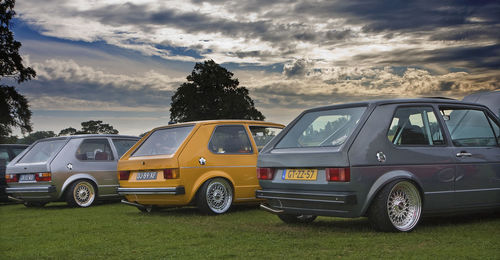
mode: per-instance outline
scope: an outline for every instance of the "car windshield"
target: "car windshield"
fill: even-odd
[[[174,154],[182,143],[192,130],[194,126],[190,124],[190,126],[175,127],[156,130],[146,139],[132,155],[133,157],[138,156],[161,155],[165,155]]]
[[[318,147],[331,146],[340,146],[346,141],[358,123],[362,115],[366,109],[366,107],[352,107],[348,108],[326,110],[310,112],[303,115],[292,127],[276,146],[278,148]]]
[[[44,163],[59,151],[61,147],[66,143],[66,139],[57,139],[59,140],[54,140],[42,141],[35,144],[17,163]]]

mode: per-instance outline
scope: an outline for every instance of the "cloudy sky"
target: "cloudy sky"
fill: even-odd
[[[358,0],[317,1],[269,0],[230,1],[220,0],[207,1],[197,0],[170,1],[158,0],[127,1],[113,0],[44,0],[18,0],[15,9],[17,13],[13,29],[16,38],[23,44],[21,52],[26,62],[37,71],[36,79],[18,86],[18,90],[29,99],[33,115],[34,131],[51,130],[57,133],[68,126],[79,128],[82,121],[101,120],[112,125],[124,134],[139,134],[168,122],[171,96],[191,71],[195,63],[211,59],[233,72],[243,86],[247,87],[257,107],[269,121],[288,123],[303,109],[322,105],[370,99],[439,96],[459,98],[474,92],[500,89],[500,2],[481,0],[442,1]]]

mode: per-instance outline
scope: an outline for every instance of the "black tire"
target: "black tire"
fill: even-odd
[[[301,215],[283,214],[278,214],[278,217],[284,222],[288,224],[305,224],[312,223],[317,217],[318,216],[312,215]]]
[[[24,202],[23,205],[28,208],[39,208],[43,207],[48,203],[46,202]]]
[[[66,200],[67,204],[71,207],[88,207],[94,204],[97,194],[96,189],[94,185],[91,181],[85,180],[77,180],[71,184],[66,192]]]
[[[420,219],[422,206],[422,201],[420,193],[416,186],[411,181],[405,180],[395,180],[382,188],[371,203],[368,213],[368,217],[371,224],[376,230],[386,232],[410,232],[416,227]]]
[[[196,203],[198,208],[202,213],[212,215],[222,214],[228,211],[231,206],[233,198],[233,190],[230,184],[226,179],[222,178],[214,178],[206,181],[202,186],[198,192],[196,198]]]

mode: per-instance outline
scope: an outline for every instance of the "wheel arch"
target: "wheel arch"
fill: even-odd
[[[215,170],[211,171],[208,171],[201,175],[195,182],[192,188],[190,193],[189,202],[192,202],[196,197],[202,185],[207,181],[211,179],[218,178],[222,178],[227,180],[231,186],[233,190],[233,194],[235,194],[235,190],[234,181],[232,177],[228,174],[226,172]]]
[[[384,174],[379,177],[373,184],[367,194],[366,199],[361,211],[361,215],[366,215],[367,212],[375,197],[383,187],[395,180],[408,180],[415,184],[415,186],[418,190],[420,194],[422,206],[423,209],[424,201],[424,194],[422,184],[418,178],[412,173],[408,171],[400,170],[394,170],[396,171],[391,171]]]
[[[67,179],[65,181],[61,189],[61,191],[59,195],[59,199],[63,197],[66,192],[68,187],[70,187],[70,185],[76,181],[81,180],[86,180],[90,181],[92,185],[94,185],[96,196],[97,197],[99,193],[98,188],[97,180],[91,175],[83,173],[79,173],[71,176]]]

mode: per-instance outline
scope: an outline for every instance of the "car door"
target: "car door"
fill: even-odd
[[[97,181],[99,196],[111,196],[116,195],[116,189],[118,185],[116,174],[117,160],[116,156],[111,148],[108,138],[88,138],[81,141],[75,154],[76,159],[74,163],[72,172],[88,174],[92,175]]]
[[[500,134],[499,120],[488,114],[484,109],[475,107],[443,106],[440,109],[454,147],[454,156],[456,160],[456,175],[455,182],[454,203],[457,208],[468,208],[497,205],[500,204],[500,148],[499,144]]]
[[[240,201],[255,199],[255,191],[259,186],[256,176],[256,169],[257,151],[252,145],[246,129],[244,125],[236,124],[229,124],[227,125],[219,125],[215,127],[208,145],[209,153],[206,158],[208,162],[215,167],[214,170],[224,172],[231,176],[234,182],[234,201]]]
[[[391,124],[387,133],[387,137],[392,144],[393,150],[387,156],[387,161],[384,167],[377,167],[376,169],[384,171],[397,170],[402,170],[410,172],[415,175],[421,184],[424,194],[424,211],[431,212],[436,212],[451,209],[453,206],[453,196],[455,172],[455,168],[453,160],[450,156],[453,148],[445,141],[443,133],[443,129],[438,119],[438,115],[431,105],[413,105],[396,107]]]

